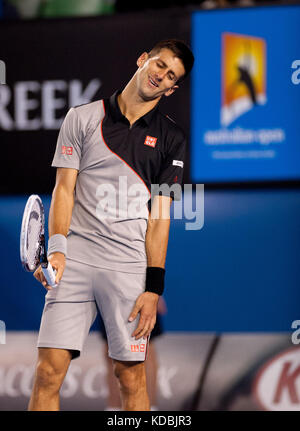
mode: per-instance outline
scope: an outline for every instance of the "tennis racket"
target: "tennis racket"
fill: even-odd
[[[55,279],[56,273],[48,261],[45,246],[45,231],[44,226],[45,222],[44,209],[41,198],[37,195],[31,195],[28,199],[24,210],[21,229],[20,240],[20,256],[23,268],[29,272],[34,272],[41,263],[42,271],[49,286],[56,287]]]

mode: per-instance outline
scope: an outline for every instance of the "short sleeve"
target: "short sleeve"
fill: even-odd
[[[80,120],[74,108],[71,108],[68,112],[61,126],[57,142],[56,149],[52,163],[51,167],[58,167],[73,168],[79,170],[82,150],[81,133]]]
[[[185,156],[186,146],[186,140],[184,136],[180,137],[177,137],[176,141],[171,145],[169,150],[165,157],[161,167],[159,175],[157,180],[158,184],[154,188],[152,191],[152,195],[158,194],[162,195],[166,195],[171,197],[175,200],[181,200],[181,186],[183,178]]]

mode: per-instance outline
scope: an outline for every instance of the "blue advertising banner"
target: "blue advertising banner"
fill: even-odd
[[[192,77],[191,142],[191,177],[193,182],[234,182],[276,180],[295,180],[300,178],[300,125],[299,121],[300,103],[300,88],[296,74],[300,65],[296,60],[300,57],[300,6],[286,6],[200,12],[195,12],[192,17],[192,46],[196,59]]]

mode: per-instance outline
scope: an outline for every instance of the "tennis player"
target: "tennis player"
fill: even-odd
[[[34,275],[47,289],[38,340],[38,359],[29,410],[60,410],[59,391],[72,359],[79,356],[92,324],[99,309],[106,328],[110,356],[113,360],[115,374],[119,381],[123,410],[149,410],[144,361],[146,357],[150,333],[155,324],[159,296],[163,294],[166,256],[170,221],[169,216],[172,199],[181,198],[177,188],[171,196],[167,188],[162,191],[153,185],[173,185],[182,182],[185,147],[185,134],[172,120],[160,113],[157,106],[162,97],[172,95],[193,67],[194,57],[187,45],[181,41],[171,39],[157,43],[150,52],[144,52],[137,60],[137,70],[122,92],[118,91],[109,98],[76,107],[69,110],[61,127],[52,166],[57,168],[56,183],[53,191],[49,216],[49,229],[48,258],[56,272],[57,288],[49,288],[39,266]]]

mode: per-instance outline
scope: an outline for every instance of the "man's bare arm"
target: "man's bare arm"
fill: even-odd
[[[148,267],[155,267],[164,268],[166,258],[170,224],[170,206],[172,201],[169,197],[161,196],[156,196],[153,201],[151,212],[149,216],[146,235],[146,243],[147,263]],[[137,338],[146,337],[151,333],[156,321],[157,307],[159,295],[148,291],[141,294],[137,299],[135,305],[129,318],[130,321],[134,320],[140,312],[140,319],[137,327],[132,336]]]
[[[74,202],[74,191],[78,172],[76,169],[64,168],[57,168],[56,183],[53,191],[49,215],[49,222],[48,226],[49,230],[49,237],[55,234],[60,234],[67,236],[70,224]]]
[[[153,201],[151,212],[149,216],[146,235],[146,243],[147,265],[153,267],[158,267],[165,268],[165,263],[168,243],[170,222],[170,212],[171,198],[164,196],[156,196]]]
[[[48,225],[49,231],[49,237],[55,234],[59,234],[67,236],[71,220],[74,201],[74,191],[78,173],[77,169],[63,168],[58,168],[56,175],[56,183],[52,195],[49,217],[49,221]],[[48,259],[52,266],[57,271],[56,278],[56,283],[59,283],[65,267],[65,257],[63,253],[56,252],[51,254]],[[51,288],[47,284],[40,267],[34,273],[35,278],[42,283],[45,288],[49,290]]]

